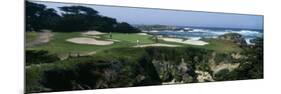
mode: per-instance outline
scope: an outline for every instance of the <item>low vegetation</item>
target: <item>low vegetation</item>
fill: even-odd
[[[76,90],[99,89],[105,88],[128,87],[154,85],[182,83],[208,82],[213,81],[239,80],[246,79],[256,79],[263,78],[263,39],[254,39],[254,45],[244,45],[245,42],[239,34],[228,34],[221,36],[217,39],[201,39],[209,44],[199,46],[165,41],[151,35],[143,35],[139,34],[140,30],[124,22],[117,22],[116,19],[100,15],[97,11],[91,8],[82,6],[72,6],[58,7],[63,12],[60,16],[53,8],[48,8],[44,5],[26,1],[26,7],[27,11],[26,16],[26,43],[35,41],[41,35],[37,32],[50,31],[51,35],[46,42],[31,46],[26,47],[25,53],[26,59],[25,75],[26,79],[26,93],[41,92]],[[76,44],[65,40],[78,37],[89,38],[100,40],[113,42],[113,44],[107,45]],[[156,44],[177,45],[172,47],[137,47],[135,46],[146,44]],[[151,28],[147,26],[142,27],[146,30],[150,30],[155,28],[160,29],[169,29],[174,27],[169,27],[160,25],[156,25]],[[83,31],[100,31],[98,35],[83,35]],[[230,65],[236,65],[231,70],[228,66],[233,67]],[[219,70],[215,70],[212,68],[219,68]]]
[[[242,51],[241,47],[235,43],[229,40],[213,39],[205,39],[205,41],[209,42],[207,43],[210,43],[205,46],[202,47],[204,48],[208,48],[206,49],[214,50],[221,53],[235,52],[239,52]]]
[[[59,56],[58,58],[55,54],[49,54],[48,51],[40,50],[39,51],[33,50],[26,50],[26,59],[25,57],[26,61],[26,65],[36,64],[51,63],[59,60]]]
[[[217,63],[222,62],[235,63],[239,60],[241,64],[240,67],[232,71],[226,70],[222,70],[212,76],[217,81],[233,80],[257,78],[262,78],[263,76],[261,59],[256,57],[248,57],[251,56],[256,56],[256,53],[245,52],[243,56],[247,56],[247,59],[235,59],[231,57],[231,54],[219,53],[215,55],[213,50],[190,47],[178,47],[174,48],[166,47],[149,47],[143,48],[122,47],[118,48],[114,48],[102,51],[92,56],[86,56],[74,57],[50,63],[31,65],[26,68],[27,82],[27,92],[57,91],[72,90],[97,89],[106,88],[151,85],[160,85],[164,82],[169,82],[173,80],[177,82],[191,83],[198,82],[196,70],[205,71],[212,75],[213,72],[210,67],[212,64],[212,58],[218,58],[214,61]],[[230,58],[222,58],[228,55]]]

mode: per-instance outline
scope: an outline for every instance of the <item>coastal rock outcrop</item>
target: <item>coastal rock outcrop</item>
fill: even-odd
[[[222,35],[217,38],[224,40],[233,41],[233,42],[238,44],[239,45],[246,45],[247,44],[243,36],[237,33],[229,33]]]

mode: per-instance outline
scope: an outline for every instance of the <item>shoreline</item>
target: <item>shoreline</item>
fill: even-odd
[[[179,38],[172,38],[162,37],[164,38],[159,38],[165,41],[172,42],[180,43],[185,44],[196,45],[201,46],[209,44],[210,43],[200,40],[186,40]]]

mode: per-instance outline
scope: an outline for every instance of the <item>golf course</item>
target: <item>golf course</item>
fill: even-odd
[[[66,3],[61,4],[35,1],[26,1],[25,61],[25,92],[30,93],[49,92],[79,90],[84,90],[142,86],[194,83],[222,81],[253,79],[259,79],[263,78],[263,43],[262,32],[258,30],[248,30],[227,27],[223,28],[209,27],[193,27],[187,26],[193,23],[187,23],[177,26],[176,23],[164,22],[171,19],[160,19],[157,17],[149,16],[149,13],[140,13],[148,18],[140,19],[136,16],[130,19],[136,20],[139,24],[133,24],[129,20],[125,20],[116,16],[111,10],[115,10],[119,12],[124,12],[122,17],[129,18],[129,15],[134,15],[115,7],[103,6],[99,8],[95,5],[80,6]],[[142,20],[146,22],[155,21],[157,24],[143,24]],[[175,15],[179,15],[186,12],[178,11],[174,11]],[[105,15],[103,11],[109,11],[110,15]],[[130,12],[139,12],[138,8],[130,8],[137,11]],[[175,19],[177,23],[183,20]],[[206,19],[201,24],[207,23]],[[130,9],[125,7],[119,7],[125,9]],[[173,10],[164,10],[168,12]],[[181,15],[184,17],[189,15]],[[223,16],[226,14],[219,14]],[[99,9],[104,8],[105,10]]]
[[[236,44],[230,41],[214,39],[209,39],[205,41],[209,43],[205,45],[198,45],[188,44],[176,42],[165,41],[160,39],[157,43],[152,35],[143,34],[137,33],[110,33],[112,34],[107,33],[93,34],[87,34],[79,32],[64,33],[60,32],[49,32],[53,34],[54,35],[50,37],[50,41],[32,47],[28,47],[27,50],[45,50],[63,57],[72,53],[73,54],[78,54],[85,55],[93,53],[100,52],[107,49],[122,47],[136,47],[137,45],[142,46],[140,45],[145,45],[158,46],[156,45],[150,45],[153,44],[160,44],[175,45],[183,47],[189,47],[189,46],[213,50],[224,53],[226,52],[230,52],[241,51],[240,47]],[[112,43],[103,45],[96,43],[91,44],[91,41],[83,40],[79,41],[84,43],[70,42],[72,41],[66,41],[73,38],[86,38],[91,39],[98,40],[102,42],[110,42]],[[33,41],[36,41],[40,35],[39,33],[35,32],[28,32],[26,33],[27,37],[26,43],[28,44]],[[91,31],[94,32],[99,32],[97,31]],[[161,46],[166,46],[164,45],[158,45]],[[110,39],[110,35],[112,36]],[[139,41],[139,43],[136,42]],[[98,41],[93,41],[96,42]]]

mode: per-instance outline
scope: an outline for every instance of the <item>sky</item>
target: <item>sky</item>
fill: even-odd
[[[187,11],[165,10],[158,9],[136,8],[123,7],[103,6],[97,5],[71,4],[65,3],[43,2],[34,2],[37,3],[43,4],[45,5],[49,8],[53,8],[59,11],[58,7],[76,5],[85,6],[90,7],[98,11],[100,15],[111,17],[117,19],[118,22],[126,22],[130,24],[141,24],[156,25],[154,24],[163,25],[184,26],[188,26],[209,27],[234,28],[260,29],[263,29],[263,16],[255,15],[229,14],[231,13],[217,13],[205,12]]]

